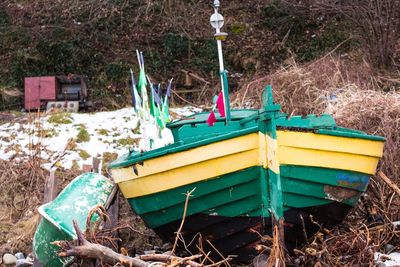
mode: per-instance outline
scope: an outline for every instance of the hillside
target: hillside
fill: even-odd
[[[108,105],[126,99],[130,68],[137,72],[135,49],[144,51],[147,71],[159,82],[165,82],[168,77],[175,77],[181,87],[184,83],[180,69],[192,71],[211,83],[208,86],[210,91],[218,82],[216,46],[213,36],[214,32],[209,23],[212,8],[209,1],[89,1],[85,2],[37,0],[33,1],[13,1],[5,0],[0,3],[0,84],[1,88],[14,87],[22,90],[24,76],[67,74],[71,73],[84,74],[89,77],[92,96]],[[255,74],[268,72],[294,55],[300,62],[312,60],[338,46],[335,51],[339,53],[348,51],[349,47],[358,47],[357,41],[350,40],[351,32],[345,30],[349,22],[338,16],[326,15],[287,6],[278,1],[234,1],[224,1],[222,11],[226,20],[224,30],[230,35],[224,45],[227,68],[235,78],[231,79],[233,90],[242,85]],[[207,99],[200,99],[208,103],[213,98],[210,94]]]

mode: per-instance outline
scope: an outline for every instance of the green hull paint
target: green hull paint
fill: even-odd
[[[56,199],[49,203],[40,206],[38,210],[42,217],[43,217],[35,233],[33,241],[33,249],[35,254],[43,266],[48,267],[61,267],[70,258],[62,258],[58,257],[58,252],[59,248],[51,243],[55,241],[72,240],[77,238],[73,226],[73,220],[75,220],[82,231],[85,231],[86,225],[86,221],[89,211],[96,206],[105,204],[114,186],[112,181],[101,175],[94,173],[86,173],[77,177],[60,193]],[[97,213],[92,218],[95,222],[98,218]]]
[[[189,185],[158,193],[136,198],[128,199],[130,204],[137,214],[141,216],[150,228],[154,228],[159,226],[182,218],[183,210],[186,197],[184,194],[196,187],[193,196],[190,200],[187,212],[188,216],[198,213],[216,214],[217,213],[225,216],[236,216],[259,209],[260,190],[259,183],[259,179],[260,167],[253,167],[245,170]]]
[[[263,203],[260,184],[264,178],[262,176],[263,167],[254,167],[208,180],[153,194],[128,200],[135,212],[143,218],[149,228],[155,228],[182,218],[183,210],[187,192],[196,188],[190,200],[187,212],[188,216],[199,213],[229,217],[244,216],[258,216],[266,218],[270,217],[268,210],[263,208]],[[341,202],[351,206],[355,205],[359,197],[366,187],[369,180],[368,176],[360,173],[330,169],[296,166],[281,166],[281,174],[283,198],[283,211],[295,208],[301,208],[318,206],[335,202],[325,191],[325,186],[330,185],[340,191],[346,190],[355,191],[354,196]],[[266,193],[268,203],[270,199]]]

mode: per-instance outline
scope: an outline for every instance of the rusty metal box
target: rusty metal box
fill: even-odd
[[[26,110],[30,110],[44,108],[46,107],[48,101],[55,101],[56,99],[58,88],[58,82],[55,76],[48,76],[44,77],[25,77],[25,104],[24,106]]]

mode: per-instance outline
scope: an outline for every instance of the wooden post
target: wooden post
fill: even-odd
[[[52,170],[47,178],[45,183],[44,196],[43,202],[46,203],[50,202],[56,198],[57,194],[57,179],[55,176],[55,172],[56,171]]]
[[[101,161],[102,160],[96,157],[93,157],[92,166],[93,164],[93,172],[101,174],[101,169],[99,169],[100,163]]]

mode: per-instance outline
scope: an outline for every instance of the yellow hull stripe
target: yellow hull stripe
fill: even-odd
[[[337,169],[360,172],[373,175],[375,173],[379,158],[360,155],[352,154],[347,154],[335,152],[318,150],[302,149],[289,147],[279,146],[278,152],[281,165],[294,165],[318,167]]]
[[[166,190],[201,181],[214,177],[248,168],[254,166],[258,165],[258,149],[251,150],[218,158],[205,161],[195,164],[162,172],[149,176],[141,178],[133,178],[135,176],[131,168],[118,169],[112,170],[113,177],[119,177],[121,176],[125,178],[131,177],[131,180],[122,182],[118,184],[121,191],[126,198],[132,198],[150,194]]]
[[[383,142],[379,141],[375,141],[369,140],[335,136],[315,134],[313,133],[296,132],[292,131],[277,131],[277,141],[280,146],[294,147],[301,148],[330,151],[364,155],[369,156],[378,157],[382,157],[383,151]]]
[[[265,135],[267,147],[267,167],[272,170],[275,174],[279,174],[280,172],[280,163],[278,153],[278,145],[277,140],[274,139],[267,135]]]
[[[133,178],[139,178],[182,167],[195,164],[217,158],[245,151],[258,149],[259,143],[258,145],[257,133],[251,134],[219,142],[172,154],[170,154],[160,157],[151,159],[144,161],[142,165],[137,164],[136,167],[138,175],[133,172],[131,166],[130,169],[129,176],[116,174],[114,178],[117,183],[129,180]],[[112,169],[113,173],[118,173],[120,169]]]
[[[255,133],[192,149],[144,161],[143,166],[136,165],[138,175],[129,167],[111,170],[112,175],[126,198],[138,197],[201,181],[237,171],[254,166],[263,166],[279,174],[279,165],[297,165],[315,167],[321,167],[354,171],[370,174],[374,174],[383,149],[383,142],[359,139],[300,132],[277,131],[277,141],[261,133]]]

